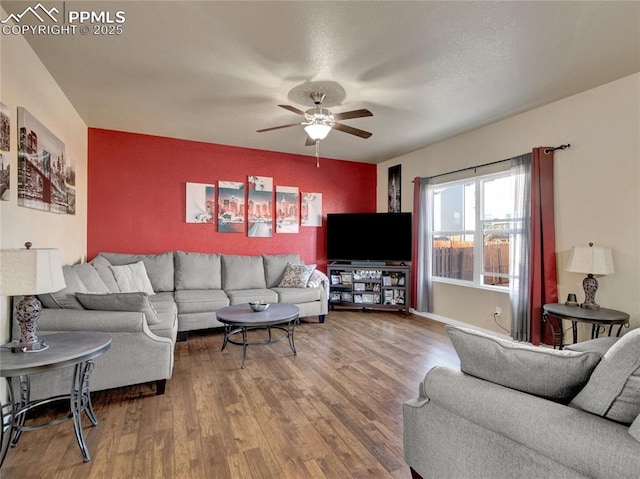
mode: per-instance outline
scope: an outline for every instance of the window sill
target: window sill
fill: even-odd
[[[478,289],[498,293],[509,294],[509,288],[486,285],[482,285],[466,281],[463,281],[452,279],[436,277],[432,277],[431,280],[435,283],[441,283],[464,287],[469,288]]]

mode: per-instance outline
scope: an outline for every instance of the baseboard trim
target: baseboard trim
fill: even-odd
[[[449,325],[470,328],[478,330],[488,334],[501,337],[505,339],[512,339],[509,335],[491,330],[489,330],[470,324],[466,323],[443,316],[432,313],[419,312],[412,309],[411,308],[410,312],[415,315],[419,316],[438,322]]]

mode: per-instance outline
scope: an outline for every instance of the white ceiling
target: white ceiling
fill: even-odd
[[[348,125],[374,133],[366,140],[334,130],[320,145],[320,156],[373,163],[378,163],[460,133],[508,117],[640,71],[640,2],[584,1],[515,2],[343,1],[220,2],[212,1],[53,2],[62,10],[125,11],[122,35],[25,36],[88,126],[314,156],[313,147],[305,147],[305,134],[300,126],[256,134],[258,129],[296,122],[302,118],[277,106],[283,103],[306,109],[299,92],[305,82],[329,82],[328,103],[334,113],[367,107],[375,116],[342,121]],[[20,12],[37,2],[15,2],[1,1],[6,13]]]

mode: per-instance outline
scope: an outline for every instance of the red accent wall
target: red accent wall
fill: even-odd
[[[135,253],[157,253],[174,250],[234,254],[273,254],[297,252],[306,263],[317,263],[323,271],[326,264],[325,227],[300,227],[299,234],[274,233],[272,238],[247,238],[246,230],[242,233],[218,233],[216,224],[185,223],[186,182],[215,184],[217,189],[218,181],[233,181],[246,183],[249,175],[273,177],[274,186],[297,186],[300,192],[319,192],[323,194],[323,218],[329,212],[376,212],[376,165],[321,158],[319,170],[314,157],[304,156],[93,128],[88,129],[88,181],[87,258],[91,259],[101,251]]]

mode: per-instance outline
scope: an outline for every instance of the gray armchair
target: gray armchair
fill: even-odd
[[[434,479],[493,478],[603,478],[639,478],[640,468],[640,330],[631,331],[607,351],[603,358],[599,352],[558,351],[523,345],[460,328],[450,328],[449,333],[461,359],[461,371],[440,367],[431,369],[420,384],[419,397],[404,404],[404,455],[414,478]],[[555,380],[564,375],[570,379]]]

